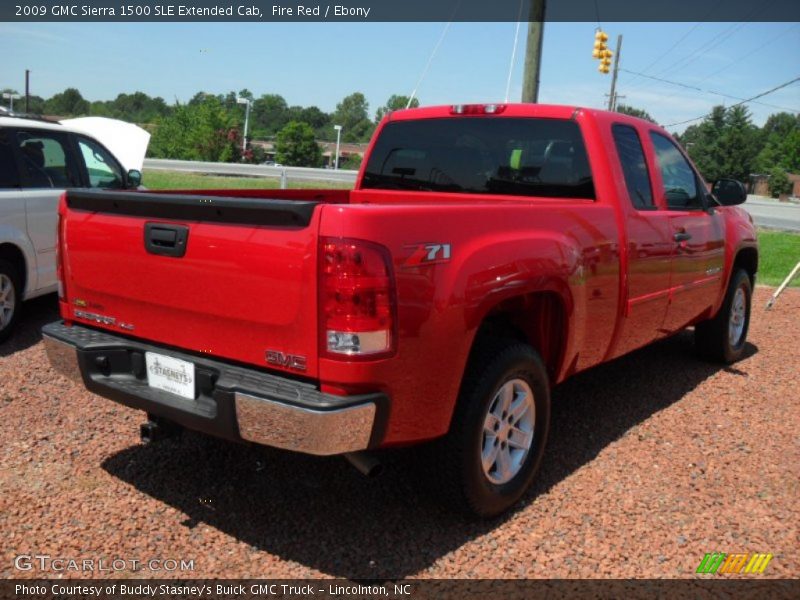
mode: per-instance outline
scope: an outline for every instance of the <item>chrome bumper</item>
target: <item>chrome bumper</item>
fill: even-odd
[[[82,383],[83,381],[79,366],[76,346],[44,334],[43,338],[45,350],[52,367],[58,372],[71,380]]]
[[[166,350],[101,331],[80,326],[68,327],[55,323],[44,327],[43,336],[46,353],[54,369],[97,394],[173,421],[186,427],[229,439],[241,439],[269,446],[316,455],[331,455],[355,452],[373,447],[379,443],[383,424],[388,412],[388,399],[381,394],[347,397],[334,396],[320,392],[313,385],[270,374],[254,369],[246,369],[218,361]],[[198,370],[205,369],[216,373],[214,390],[199,390],[196,400],[186,399],[149,387],[145,373],[120,369],[110,375],[96,370],[96,355],[117,352],[126,355],[155,351],[194,362]],[[124,358],[114,364],[127,364]]]
[[[241,437],[249,441],[279,448],[319,455],[331,455],[367,449],[373,430],[376,408],[374,402],[340,409],[320,411],[285,404],[247,394],[237,392],[235,396],[236,416]]]

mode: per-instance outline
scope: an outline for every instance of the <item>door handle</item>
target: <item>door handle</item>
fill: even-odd
[[[680,232],[676,232],[673,236],[673,239],[677,242],[682,243],[680,242],[685,242],[691,239],[692,235],[691,234],[684,231],[678,231]]]
[[[144,243],[147,252],[152,254],[175,257],[183,257],[186,251],[189,229],[187,226],[161,223],[154,223],[150,222],[145,224],[144,233]]]

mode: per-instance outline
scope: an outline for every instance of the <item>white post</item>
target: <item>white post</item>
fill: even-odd
[[[242,152],[244,153],[247,148],[247,138],[249,119],[249,114],[251,105],[251,101],[247,98],[242,97],[238,97],[237,100],[238,103],[246,105],[245,120],[244,126],[243,139]]]
[[[288,186],[287,175],[286,169],[282,169],[281,173],[280,182],[280,189],[287,189]]]
[[[339,161],[340,147],[340,143],[342,127],[341,125],[334,125],[334,129],[337,131],[336,152],[334,167],[335,170],[338,170]]]

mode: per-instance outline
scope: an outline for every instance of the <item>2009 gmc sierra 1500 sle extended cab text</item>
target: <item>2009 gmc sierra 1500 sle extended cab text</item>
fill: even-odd
[[[707,357],[732,363],[743,354],[758,259],[755,231],[747,214],[735,205],[747,198],[742,185],[732,179],[716,181],[711,194],[691,162],[665,131],[652,123],[615,113],[573,107],[511,104],[446,106],[398,111],[385,118],[374,136],[354,190],[224,190],[165,193],[70,191],[61,199],[59,229],[60,308],[63,320],[42,330],[52,363],[96,393],[148,413],[145,435],[175,424],[233,440],[242,440],[319,455],[344,454],[363,467],[369,450],[431,442],[437,484],[456,505],[483,516],[498,514],[516,502],[532,482],[542,458],[549,427],[551,387],[578,372],[694,325],[697,348]]]

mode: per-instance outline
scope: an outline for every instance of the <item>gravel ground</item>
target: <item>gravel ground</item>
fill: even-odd
[[[228,444],[195,434],[149,446],[139,445],[138,428],[144,415],[88,393],[49,370],[38,332],[39,326],[58,317],[52,297],[31,302],[20,335],[0,349],[0,529],[4,538],[0,576],[57,576],[57,572],[14,571],[12,559],[22,553],[81,559],[194,559],[196,577],[691,577],[705,552],[773,552],[765,577],[800,576],[800,485],[800,414],[798,410],[800,290],[787,290],[771,313],[762,309],[771,290],[758,288],[747,358],[727,369],[695,360],[688,332],[576,377],[555,390],[551,439],[538,484],[513,514],[491,522],[475,523],[447,513],[415,486],[412,455],[391,453],[387,470],[379,479],[366,480],[341,458],[320,459],[267,449]],[[137,576],[170,576],[162,571]]]

